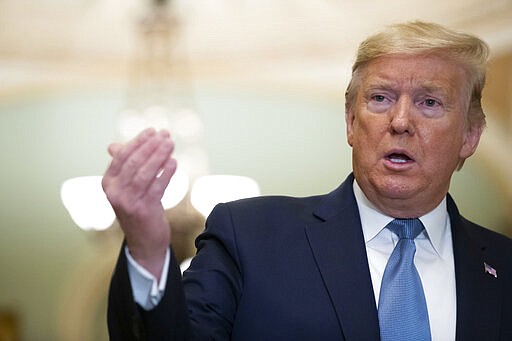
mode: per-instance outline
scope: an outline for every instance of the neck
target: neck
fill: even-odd
[[[356,186],[358,186],[367,201],[368,205],[385,215],[395,218],[407,219],[408,218],[418,218],[430,212],[436,208],[446,196],[446,192],[433,199],[429,197],[429,200],[423,199],[421,195],[404,198],[392,198],[381,195],[377,192],[367,188],[364,188],[354,179]]]

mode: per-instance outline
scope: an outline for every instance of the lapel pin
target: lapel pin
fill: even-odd
[[[492,267],[486,263],[484,261],[484,271],[495,278],[497,278],[497,271]]]

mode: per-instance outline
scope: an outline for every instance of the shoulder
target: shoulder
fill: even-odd
[[[474,242],[484,248],[491,247],[500,249],[512,253],[512,239],[489,228],[478,224],[467,219],[461,215],[452,197],[448,194],[447,206],[448,212],[453,225],[457,228],[461,228]]]
[[[501,250],[507,250],[508,254],[512,254],[512,239],[502,234],[488,228],[475,223],[461,216],[460,218],[462,223],[465,227],[468,233],[473,240],[479,241],[480,244],[497,248]]]
[[[225,203],[218,204],[208,218],[209,222],[228,219],[231,224],[244,226],[257,225],[261,228],[265,226],[290,224],[294,221],[309,221],[314,218],[313,212],[326,195],[319,195],[317,196],[302,197],[280,196],[264,196],[239,200]]]
[[[310,210],[316,206],[322,199],[326,195],[319,195],[315,196],[303,197],[281,196],[263,196],[239,200],[224,204],[232,211],[276,211],[289,210],[295,212],[302,210]]]
[[[291,247],[303,247],[305,243],[305,233],[301,233],[310,222],[316,220],[313,213],[314,208],[323,196],[306,197],[302,198],[283,196],[263,196],[218,204],[207,218],[205,230],[196,238],[196,246],[198,250],[198,255],[207,255],[212,260],[220,254],[227,255],[231,261],[227,262],[224,255],[224,263],[234,262],[237,268],[251,268],[247,264],[256,263],[261,264],[268,262],[269,266],[282,252],[284,241]]]
[[[471,247],[470,250],[474,250],[478,254],[486,261],[501,269],[504,274],[503,269],[508,269],[507,273],[512,275],[512,239],[504,235],[473,222],[459,215],[454,222],[452,219],[452,230],[455,246],[459,245],[459,248],[466,240]]]

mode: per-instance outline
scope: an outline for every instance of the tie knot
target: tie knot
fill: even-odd
[[[400,239],[415,239],[421,232],[425,228],[421,222],[418,218],[413,218],[411,219],[395,219],[389,223],[386,227],[387,228],[396,234],[397,234]]]

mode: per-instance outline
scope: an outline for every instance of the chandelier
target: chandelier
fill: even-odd
[[[180,40],[180,21],[173,8],[168,0],[153,0],[135,25],[136,37],[135,51],[129,65],[126,102],[124,108],[118,112],[118,133],[121,141],[127,141],[147,127],[169,130],[176,144],[175,157],[178,161],[179,166],[162,198],[162,204],[165,209],[171,209],[186,199],[205,218],[217,203],[259,195],[260,191],[257,182],[248,177],[232,175],[211,175],[208,171],[208,160],[204,147],[204,127],[200,116],[195,109],[188,68],[183,61],[179,62],[175,56]],[[102,176],[83,176],[66,180],[61,187],[61,200],[74,222],[83,230],[104,230],[110,227],[115,220],[115,215],[101,187]]]

